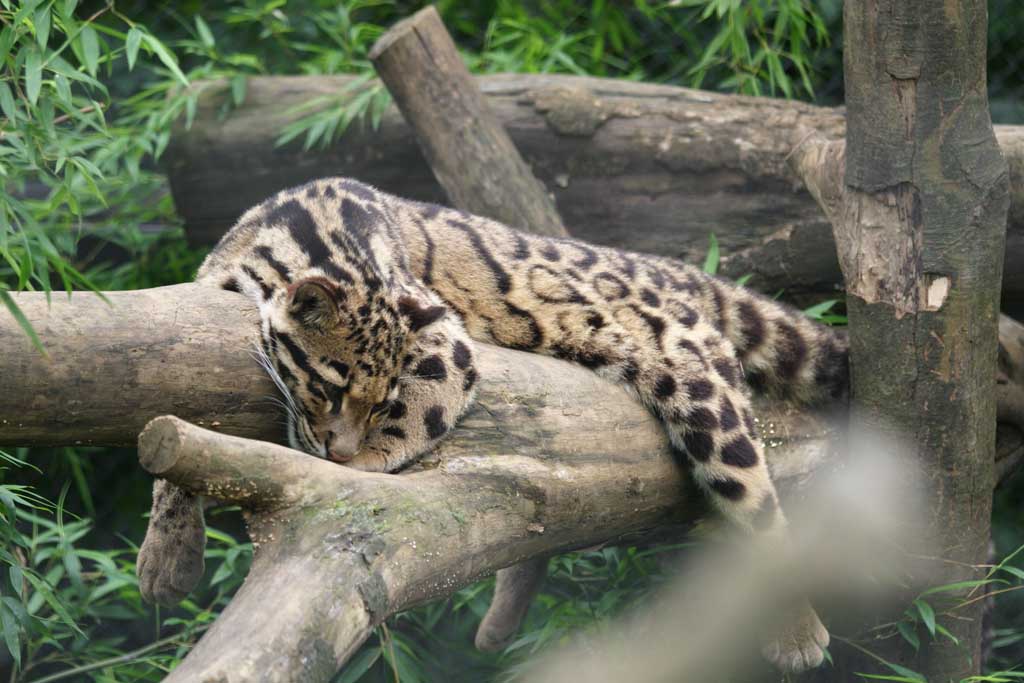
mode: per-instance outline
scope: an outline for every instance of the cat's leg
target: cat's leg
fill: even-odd
[[[398,397],[366,437],[357,455],[344,465],[366,471],[392,472],[400,469],[435,446],[455,425],[473,401],[479,376],[474,361],[473,342],[454,315],[450,314],[422,331],[404,359]]]
[[[548,557],[530,559],[497,572],[494,594],[491,604],[476,633],[475,644],[480,651],[494,652],[505,648],[513,638],[541,586],[546,576]]]
[[[176,604],[186,597],[202,578],[204,570],[205,528],[201,498],[161,479],[154,481],[152,510],[146,535],[139,552],[136,567],[141,595],[147,602],[170,606]]]
[[[688,325],[667,325],[658,344],[626,348],[620,343],[600,343],[600,336],[590,342],[600,344],[589,350],[592,356],[612,361],[597,370],[600,374],[633,387],[640,399],[663,420],[676,453],[690,463],[694,478],[729,524],[744,534],[775,537],[784,543],[787,523],[765,461],[763,447],[755,429],[749,396],[731,343],[713,327],[699,319],[687,321]],[[820,665],[829,635],[810,605],[805,602],[777,635],[765,640],[764,655],[782,670],[796,672]],[[601,332],[616,337],[613,328]]]

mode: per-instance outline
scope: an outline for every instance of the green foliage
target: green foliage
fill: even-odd
[[[77,0],[15,2],[2,0],[0,7],[0,104],[5,117],[0,128],[0,176],[7,191],[0,193],[0,298],[37,345],[38,341],[10,295],[11,290],[97,289],[74,258],[79,239],[91,231],[94,223],[109,222],[115,216],[126,236],[148,209],[135,199],[160,184],[157,175],[142,168],[146,159],[158,157],[169,139],[169,124],[182,104],[182,98],[166,99],[172,81],[187,83],[171,51],[157,38],[107,4],[84,19],[76,15]],[[102,76],[111,74],[116,62],[127,58],[135,66],[169,78],[117,104]]]
[[[186,244],[158,165],[174,125],[188,125],[197,113],[197,80],[221,79],[226,86],[223,117],[246,100],[249,76],[261,74],[351,74],[359,77],[347,91],[308,103],[280,133],[280,145],[329,146],[351,125],[377,126],[389,95],[370,81],[369,48],[386,26],[424,6],[408,0],[243,0],[155,3],[139,0],[0,0],[0,283],[0,302],[31,337],[32,331],[17,309],[14,292],[148,287],[190,280],[203,254]],[[235,540],[243,533],[236,515],[225,509],[209,532],[206,582],[188,602],[165,613],[142,604],[134,574],[135,545],[143,536],[147,477],[138,472],[133,451],[69,448],[0,453],[0,672],[16,683],[52,681],[156,681],[174,666],[225,605],[247,570],[252,548]],[[839,0],[768,0],[590,1],[440,0],[439,9],[473,72],[572,73],[686,84],[754,94],[837,98]],[[364,646],[336,681],[496,680],[514,673],[528,657],[543,647],[600,631],[608,618],[641,603],[663,579],[662,556],[673,548],[632,549],[579,552],[551,560],[548,582],[515,643],[500,655],[483,655],[472,648],[472,634],[486,608],[493,580],[467,587],[452,597],[392,618]],[[995,642],[998,664],[1009,670],[1024,658],[1024,610],[1015,601],[1021,571],[1009,561],[986,581],[999,581],[1007,608]],[[893,630],[907,639],[941,638],[947,613],[933,610],[929,595],[921,595]],[[995,34],[1014,47],[1010,4],[994,15]],[[1017,77],[1016,49],[1006,49],[994,63],[1007,84]],[[807,310],[807,314],[829,323],[843,323],[829,301]],[[720,256],[713,236],[705,268],[715,273]],[[1019,674],[1002,672],[974,680],[1018,680]],[[1003,524],[1002,548],[1019,545]],[[914,673],[892,669],[912,681]]]

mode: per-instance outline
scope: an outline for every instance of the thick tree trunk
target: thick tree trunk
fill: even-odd
[[[475,78],[491,107],[538,178],[554,193],[562,219],[572,235],[596,243],[701,261],[712,232],[722,245],[722,273],[735,277],[753,273],[752,286],[770,293],[784,288],[789,296],[823,297],[835,292],[841,278],[828,222],[786,162],[793,146],[791,136],[799,127],[816,130],[832,140],[842,139],[845,129],[843,111],[766,98],[737,97],[668,86],[574,76],[500,75]],[[339,77],[251,77],[246,103],[224,119],[218,114],[229,93],[225,84],[205,84],[192,130],[176,130],[165,158],[178,211],[184,216],[191,239],[208,244],[216,240],[245,209],[280,189],[325,175],[352,175],[390,192],[424,201],[445,202],[445,196],[419,151],[414,136],[394,105],[385,112],[378,130],[356,124],[330,149],[302,151],[300,146],[273,147],[283,125],[299,116],[286,111],[313,98],[337,94],[349,78]],[[1004,288],[1006,311],[1024,310],[1024,269],[1008,267],[1024,260],[1024,128],[997,126],[997,137],[1010,163],[1013,193]]]
[[[919,492],[929,504],[929,524],[921,531],[923,544],[938,561],[923,561],[914,569],[912,590],[983,577],[988,552],[996,397],[993,384],[1006,214],[1010,200],[1006,167],[988,116],[985,73],[986,5],[980,0],[958,0],[941,5],[922,0],[888,0],[879,3],[847,2],[844,7],[845,77],[849,119],[846,145],[811,134],[795,144],[794,163],[832,221],[848,294],[855,424],[872,429],[890,429],[908,436],[926,473]],[[917,653],[895,636],[887,643],[875,643],[887,656],[935,681],[958,680],[978,673],[982,602],[976,602],[939,621],[959,640],[959,646],[944,637],[929,642]],[[940,612],[964,596],[954,593],[930,597]],[[871,666],[862,660],[855,668]]]

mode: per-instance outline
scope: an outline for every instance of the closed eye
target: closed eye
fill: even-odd
[[[371,409],[368,415],[368,419],[372,421],[378,420],[390,409],[392,401],[389,398],[374,405]]]

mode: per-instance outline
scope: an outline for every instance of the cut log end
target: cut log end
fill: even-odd
[[[433,5],[429,5],[414,14],[397,22],[382,35],[374,44],[368,54],[368,58],[372,61],[377,61],[385,51],[408,34],[435,23],[441,25],[441,19]]]
[[[174,468],[178,461],[181,443],[181,428],[188,424],[174,416],[161,416],[150,421],[139,435],[138,442],[139,457],[142,467],[155,476],[160,477]]]

